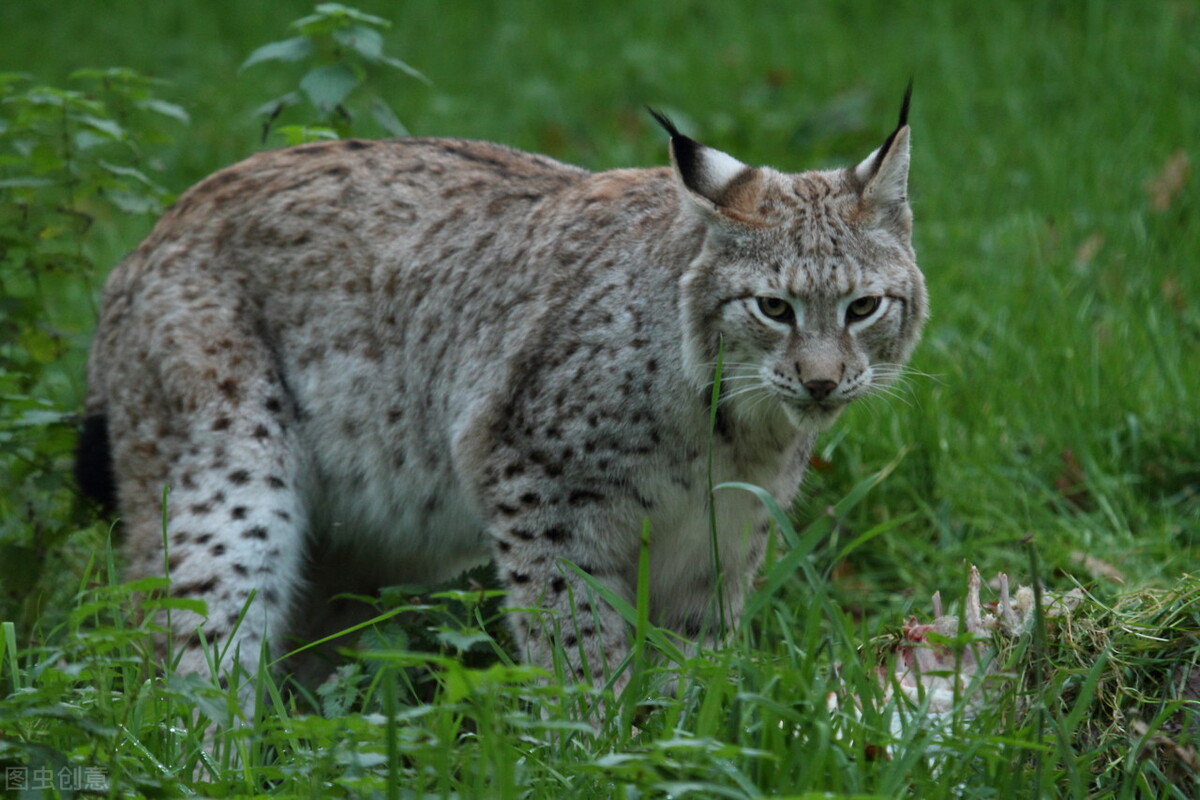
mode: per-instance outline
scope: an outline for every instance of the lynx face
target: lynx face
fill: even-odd
[[[688,356],[693,379],[710,382],[721,351],[723,400],[748,415],[782,414],[797,428],[819,428],[829,425],[848,403],[896,380],[917,340],[926,314],[927,296],[911,243],[911,213],[907,205],[908,131],[903,122],[886,144],[856,167],[843,170],[786,175],[766,168],[753,168],[682,137],[672,128],[672,152],[678,177],[708,225],[704,248],[683,276],[684,322],[690,334]]]

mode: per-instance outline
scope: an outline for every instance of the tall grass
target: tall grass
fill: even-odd
[[[386,47],[433,80],[429,88],[396,74],[372,80],[413,134],[489,138],[595,168],[665,163],[663,142],[641,109],[647,102],[668,111],[692,135],[750,161],[792,170],[855,161],[885,134],[906,79],[914,77],[912,186],[918,252],[931,289],[933,317],[900,397],[857,407],[824,438],[790,536],[781,517],[778,559],[726,649],[672,662],[662,635],[641,628],[646,660],[630,710],[598,723],[594,691],[547,681],[507,657],[497,610],[467,593],[386,597],[394,623],[372,631],[337,681],[308,696],[277,689],[265,674],[261,718],[205,756],[194,714],[227,715],[227,692],[159,675],[106,549],[107,527],[53,503],[54,523],[81,529],[56,550],[20,549],[57,570],[21,598],[35,622],[0,627],[0,765],[56,769],[98,765],[107,795],[184,792],[200,759],[213,758],[206,792],[464,797],[806,796],[817,791],[864,797],[1194,797],[1196,617],[1194,570],[1200,544],[1200,304],[1200,236],[1194,175],[1200,119],[1200,11],[1194,3],[794,3],[446,3],[358,4],[393,21]],[[27,71],[37,82],[62,86],[77,67],[128,66],[172,82],[164,95],[188,109],[192,122],[152,152],[147,169],[172,192],[264,145],[254,109],[296,85],[286,65],[237,72],[245,57],[311,8],[306,2],[274,2],[272,13],[230,0],[191,4],[113,1],[104,5],[0,3],[0,71]],[[858,710],[848,698],[880,699],[872,654],[933,591],[960,598],[967,561],[1060,591],[1081,582],[1093,598],[1087,638],[1051,627],[1043,649],[1019,641],[997,700],[974,719],[907,716],[900,729],[870,701]],[[58,410],[77,409],[94,307],[78,288],[46,284],[46,321],[71,343],[33,391]],[[144,235],[149,221],[95,208],[84,248],[92,262],[112,265]],[[12,515],[0,544],[40,540],[36,515]],[[1022,669],[1041,662],[1044,683],[1033,686]],[[887,468],[887,478],[862,493],[863,481]],[[675,696],[656,693],[675,679]]]

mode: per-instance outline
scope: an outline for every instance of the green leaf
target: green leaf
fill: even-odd
[[[335,756],[338,765],[349,766],[360,769],[368,769],[381,766],[388,763],[388,756],[383,753],[372,753],[353,750],[347,751],[338,749]]]
[[[121,141],[125,139],[125,131],[119,124],[114,121],[97,117],[90,115],[78,115],[76,118],[78,122],[104,134],[116,141]]]
[[[63,422],[69,415],[62,412],[45,409],[31,409],[23,413],[10,423],[15,427],[42,427]]]
[[[330,114],[360,83],[359,77],[349,65],[339,63],[322,66],[312,70],[303,77],[300,83],[300,87],[315,107],[323,114]]]
[[[56,719],[76,726],[85,731],[103,736],[111,736],[117,733],[114,729],[82,716],[78,710],[64,704],[53,704],[55,705],[26,708],[16,715],[18,719],[41,718]]]
[[[285,109],[298,104],[302,101],[301,95],[297,92],[289,92],[285,94],[261,105],[251,113],[256,116],[276,117]]]
[[[124,588],[133,593],[148,593],[163,592],[169,589],[170,583],[167,578],[158,576],[151,576],[149,577],[129,581],[124,584]]]
[[[391,22],[387,19],[365,13],[355,8],[336,3],[321,3],[316,7],[316,11],[322,14],[342,17],[359,22],[386,28],[391,27]]]
[[[381,98],[375,97],[370,104],[370,112],[375,120],[385,131],[394,136],[401,137],[409,136],[409,132],[390,107]]]
[[[355,51],[368,62],[376,62],[383,56],[383,37],[377,30],[361,25],[356,25],[347,29],[338,30],[333,32],[333,38],[340,44]]]
[[[311,40],[305,37],[296,37],[290,39],[272,42],[262,46],[253,51],[239,67],[239,71],[258,63],[268,61],[276,61],[293,62],[302,60],[312,55],[313,47]]]
[[[456,703],[477,692],[484,693],[500,688],[526,685],[544,680],[547,676],[546,670],[527,665],[515,665],[495,664],[485,669],[467,669],[454,662],[442,676],[444,690],[443,699],[450,703]]]
[[[442,628],[435,633],[438,641],[451,647],[461,653],[470,649],[476,644],[490,641],[491,637],[484,631],[468,629],[462,630],[455,630],[447,628]]]
[[[106,171],[114,175],[131,178],[151,189],[160,193],[166,193],[165,189],[154,182],[141,171],[135,168],[118,165],[101,159],[98,163]]]
[[[77,150],[82,152],[97,147],[107,145],[111,142],[110,136],[100,135],[89,130],[82,130],[77,132],[74,138],[74,144]]]
[[[155,214],[161,210],[161,205],[155,198],[142,194],[125,191],[110,191],[105,195],[115,206],[123,212],[134,215]]]
[[[312,142],[336,140],[340,138],[339,134],[331,128],[320,126],[289,125],[279,127],[272,132],[276,135],[283,137],[286,146],[293,146]]]
[[[353,8],[336,3],[323,3],[315,7],[313,14],[292,22],[291,27],[305,35],[315,35],[330,34],[335,31],[346,27],[353,22],[358,22],[373,26],[386,28],[391,26],[390,20],[370,15]]]
[[[206,602],[199,599],[179,597],[157,597],[145,601],[145,607],[152,608],[157,611],[162,610],[185,611],[194,613],[202,617],[206,617],[208,612]]]
[[[145,87],[168,86],[172,83],[167,80],[143,75],[135,70],[125,67],[112,67],[110,68],[83,68],[76,70],[69,75],[70,80],[88,80],[124,84],[128,87]]]
[[[47,178],[29,177],[24,177],[20,178],[0,179],[0,189],[15,188],[34,188],[47,186],[55,184],[53,180]]]
[[[412,77],[420,81],[428,86],[432,86],[432,82],[422,73],[401,60],[393,57],[385,56],[379,59],[379,62],[400,70]]]
[[[139,102],[137,107],[165,116],[175,119],[186,124],[190,124],[190,116],[182,106],[155,98],[149,98]]]
[[[307,37],[328,35],[343,24],[342,20],[315,14],[294,21],[290,27]]]
[[[58,338],[39,328],[32,328],[23,331],[20,340],[20,345],[35,363],[46,364],[52,363],[60,359],[64,348],[63,342]]]

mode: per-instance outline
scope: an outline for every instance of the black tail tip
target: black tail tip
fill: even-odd
[[[116,507],[116,489],[106,415],[101,414],[89,414],[84,418],[75,453],[74,475],[79,486],[84,493],[94,499],[107,511],[114,511]]]

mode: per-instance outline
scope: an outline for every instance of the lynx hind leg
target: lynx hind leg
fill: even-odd
[[[209,675],[212,646],[225,657],[216,667],[217,677],[227,680],[239,666],[254,676],[264,644],[271,655],[279,655],[301,579],[305,517],[297,489],[298,457],[289,424],[293,415],[268,360],[244,350],[226,362],[237,365],[237,372],[197,358],[187,375],[181,375],[182,360],[165,368],[168,397],[146,397],[110,414],[120,503],[126,527],[128,567],[132,577],[169,574],[171,596],[205,601],[208,615],[173,612],[169,618],[178,672]],[[166,551],[163,543],[161,498],[163,484],[168,484]],[[241,700],[244,712],[253,709],[248,691]],[[194,391],[171,391],[171,387],[194,386]]]

